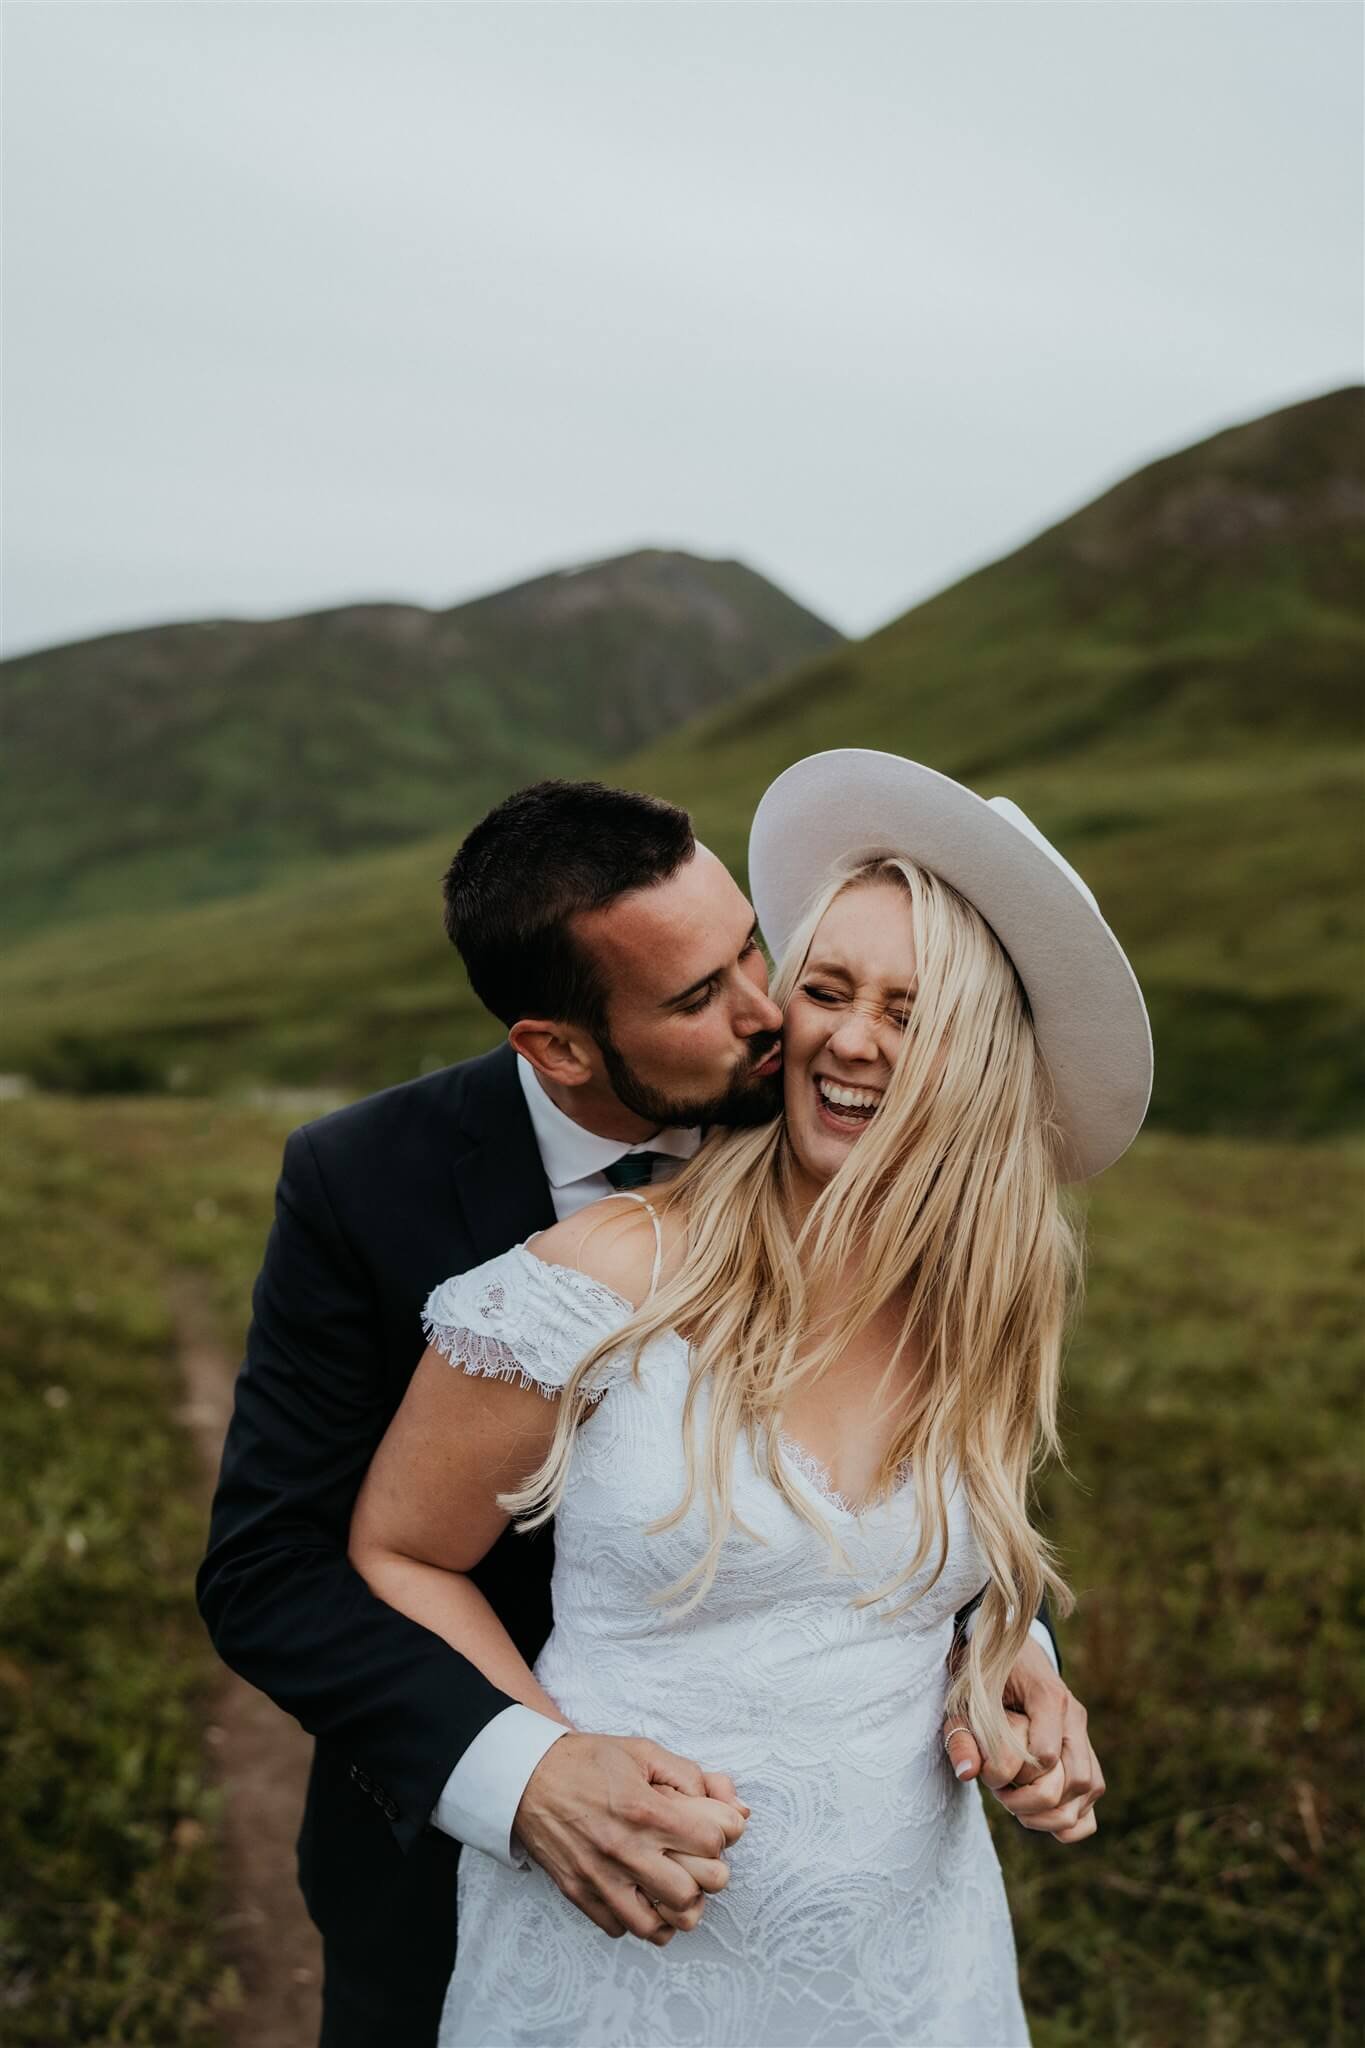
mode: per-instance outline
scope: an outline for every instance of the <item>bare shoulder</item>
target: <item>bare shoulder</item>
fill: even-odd
[[[581,1271],[638,1307],[650,1295],[657,1243],[654,1221],[643,1203],[617,1196],[593,1204],[533,1239],[526,1248],[541,1261]],[[685,1221],[678,1209],[655,1202],[651,1205],[661,1228],[664,1256],[663,1278],[673,1278],[685,1246]]]

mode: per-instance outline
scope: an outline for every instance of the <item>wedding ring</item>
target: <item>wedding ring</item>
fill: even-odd
[[[967,1724],[959,1724],[947,1730],[943,1738],[943,1746],[946,1752],[948,1743],[955,1734],[965,1733],[970,1735],[971,1731]]]

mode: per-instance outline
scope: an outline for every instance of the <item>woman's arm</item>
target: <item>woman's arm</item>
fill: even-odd
[[[407,1394],[377,1451],[356,1501],[349,1538],[349,1558],[376,1597],[449,1643],[509,1697],[569,1726],[565,1717],[536,1680],[487,1600],[466,1574],[486,1555],[509,1522],[496,1497],[536,1471],[548,1450],[556,1422],[557,1398],[510,1381],[466,1374],[429,1347],[412,1378]]]
[[[511,1698],[570,1725],[536,1681],[488,1602],[467,1576],[505,1530],[509,1518],[497,1504],[497,1496],[518,1486],[541,1466],[553,1440],[559,1395],[514,1381],[465,1373],[429,1346],[369,1469],[352,1513],[349,1560],[379,1599],[440,1637]],[[608,1199],[541,1233],[529,1249],[547,1264],[583,1271],[636,1304],[648,1293],[654,1261],[655,1227],[639,1204]]]
[[[558,1398],[516,1381],[467,1374],[429,1347],[378,1450],[356,1501],[349,1541],[349,1559],[375,1595],[444,1640],[517,1701],[571,1727],[557,1705],[543,1692],[488,1603],[467,1576],[508,1525],[496,1496],[521,1483],[544,1462],[555,1427]],[[608,1934],[628,1931],[661,1945],[698,1922],[705,1893],[722,1889],[730,1874],[722,1858],[745,1824],[732,1785],[645,1740],[574,1733],[557,1740],[535,1773],[517,1809],[517,1832],[530,1853],[575,1906]]]

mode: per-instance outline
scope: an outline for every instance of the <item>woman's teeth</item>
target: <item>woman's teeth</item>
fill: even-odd
[[[842,1118],[858,1121],[870,1118],[879,1105],[880,1092],[853,1088],[817,1077],[816,1085],[821,1099],[827,1108]]]

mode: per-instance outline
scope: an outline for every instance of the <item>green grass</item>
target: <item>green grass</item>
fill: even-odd
[[[999,1825],[1036,2048],[1347,2048],[1360,2037],[1359,1922],[1365,1844],[1360,1777],[1361,1670],[1352,1643],[1361,1600],[1359,1367],[1365,1150],[1358,1143],[1270,1146],[1151,1133],[1092,1191],[1090,1303],[1068,1367],[1066,1436],[1073,1477],[1050,1476],[1044,1501],[1081,1604],[1063,1633],[1069,1679],[1087,1703],[1109,1783],[1097,1839],[1070,1850]],[[199,1488],[180,1424],[165,1277],[187,1266],[203,1273],[233,1348],[244,1322],[287,1119],[198,1102],[32,1101],[4,1105],[6,1262],[0,1335],[6,1483],[0,1498],[1,1868],[11,1874],[0,1920],[7,2043],[123,2042],[197,2048],[234,1997],[216,1949],[218,1813],[201,1732],[214,1671],[189,1592],[203,1530]]]
[[[183,1400],[166,1301],[166,1275],[178,1265],[204,1265],[235,1329],[258,1256],[284,1123],[161,1104],[140,1113],[50,1103],[5,1106],[0,1221],[7,1251],[0,1312],[0,1401],[4,1416],[4,1485],[0,1492],[0,1932],[0,2034],[7,2044],[137,2043],[176,2048],[211,2042],[236,1993],[215,1938],[221,1912],[218,1806],[204,1735],[216,1669],[189,1590],[206,1529],[202,1484],[177,1413]]]
[[[1365,1860],[1359,1769],[1362,1457],[1360,1307],[1365,1260],[1360,1148],[1271,1148],[1149,1135],[1093,1191],[1090,1305],[1069,1365],[1067,1440],[1073,1478],[1052,1474],[1044,1495],[1081,1607],[1063,1633],[1070,1680],[1087,1703],[1109,1783],[1095,1855],[1054,1852],[1000,1829],[1040,2048],[1102,2043],[1141,2048],[1200,2043],[1210,2048],[1341,2048],[1359,2038],[1365,1978],[1358,1917]]]

